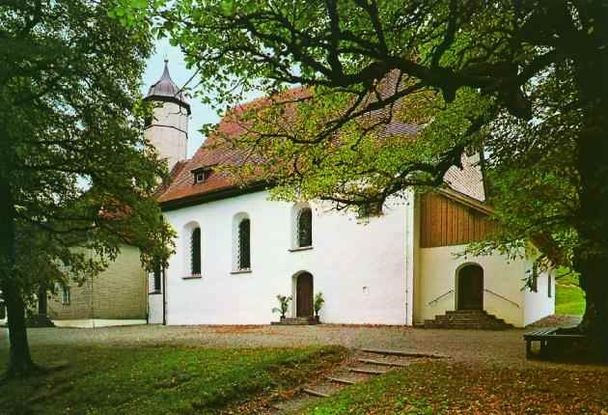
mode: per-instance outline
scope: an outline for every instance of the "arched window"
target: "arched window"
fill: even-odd
[[[246,217],[241,219],[238,223],[237,236],[237,268],[241,270],[251,269],[250,241],[250,219]]]
[[[297,247],[307,247],[312,246],[312,210],[308,207],[304,207],[299,210],[297,217]]]
[[[191,275],[201,275],[201,231],[200,227],[196,227],[191,231],[190,252],[190,265]]]

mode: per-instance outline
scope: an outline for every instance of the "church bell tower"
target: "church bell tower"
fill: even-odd
[[[167,60],[165,60],[164,70],[160,79],[150,87],[145,100],[154,104],[152,120],[146,125],[145,136],[158,151],[160,158],[167,160],[169,170],[170,172],[178,161],[185,160],[187,155],[188,129],[188,119],[191,113],[190,106],[183,93],[170,77]]]

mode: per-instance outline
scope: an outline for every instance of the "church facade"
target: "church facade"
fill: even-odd
[[[319,313],[321,322],[343,324],[432,325],[436,317],[451,312],[479,312],[517,327],[522,327],[554,312],[554,280],[550,273],[536,271],[532,258],[511,259],[499,254],[475,257],[461,255],[467,244],[484,238],[494,226],[489,219],[491,211],[484,203],[485,196],[478,155],[463,155],[463,168],[452,167],[445,176],[445,186],[433,193],[420,193],[408,188],[386,202],[380,215],[366,216],[365,212],[337,212],[328,204],[320,201],[282,202],[270,200],[268,189],[263,183],[243,188],[213,168],[218,164],[239,159],[237,155],[208,138],[191,159],[186,159],[187,125],[190,107],[173,82],[166,67],[163,78],[151,88],[147,99],[158,102],[154,118],[146,132],[149,140],[167,160],[172,172],[170,181],[158,194],[165,217],[177,233],[176,252],[170,259],[168,268],[149,277],[149,322],[175,325],[192,324],[267,324],[280,318],[272,309],[278,306],[277,295],[291,296],[287,318],[310,319],[314,313],[314,297],[321,292],[325,301]],[[231,120],[223,119],[218,130],[237,136],[240,130]],[[533,285],[524,283],[533,274]]]

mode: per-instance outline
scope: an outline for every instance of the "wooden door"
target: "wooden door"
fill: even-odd
[[[477,265],[467,265],[460,269],[458,276],[458,310],[483,310],[483,269]]]
[[[300,273],[297,277],[296,298],[296,317],[313,317],[313,276],[309,273]]]

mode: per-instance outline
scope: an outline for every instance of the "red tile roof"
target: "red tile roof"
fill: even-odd
[[[230,143],[230,139],[236,139],[247,130],[247,122],[242,121],[242,113],[246,110],[260,106],[268,105],[270,98],[263,97],[237,107],[228,113],[219,123],[214,133],[207,138],[191,159],[182,161],[176,164],[171,173],[168,183],[159,190],[158,200],[163,206],[178,205],[185,203],[194,203],[198,200],[209,196],[226,197],[235,193],[229,191],[247,191],[240,186],[237,179],[224,172],[213,171],[204,182],[195,184],[193,171],[220,165],[238,165],[253,159],[255,155],[236,148]],[[482,173],[480,167],[471,161],[463,155],[463,169],[454,166],[445,174],[445,182],[452,189],[480,201],[485,201]],[[415,133],[418,127],[396,121],[387,125],[383,135],[408,134]],[[303,88],[296,88],[287,91],[280,96],[287,101],[306,97],[307,91]],[[261,184],[253,187],[260,190]]]

